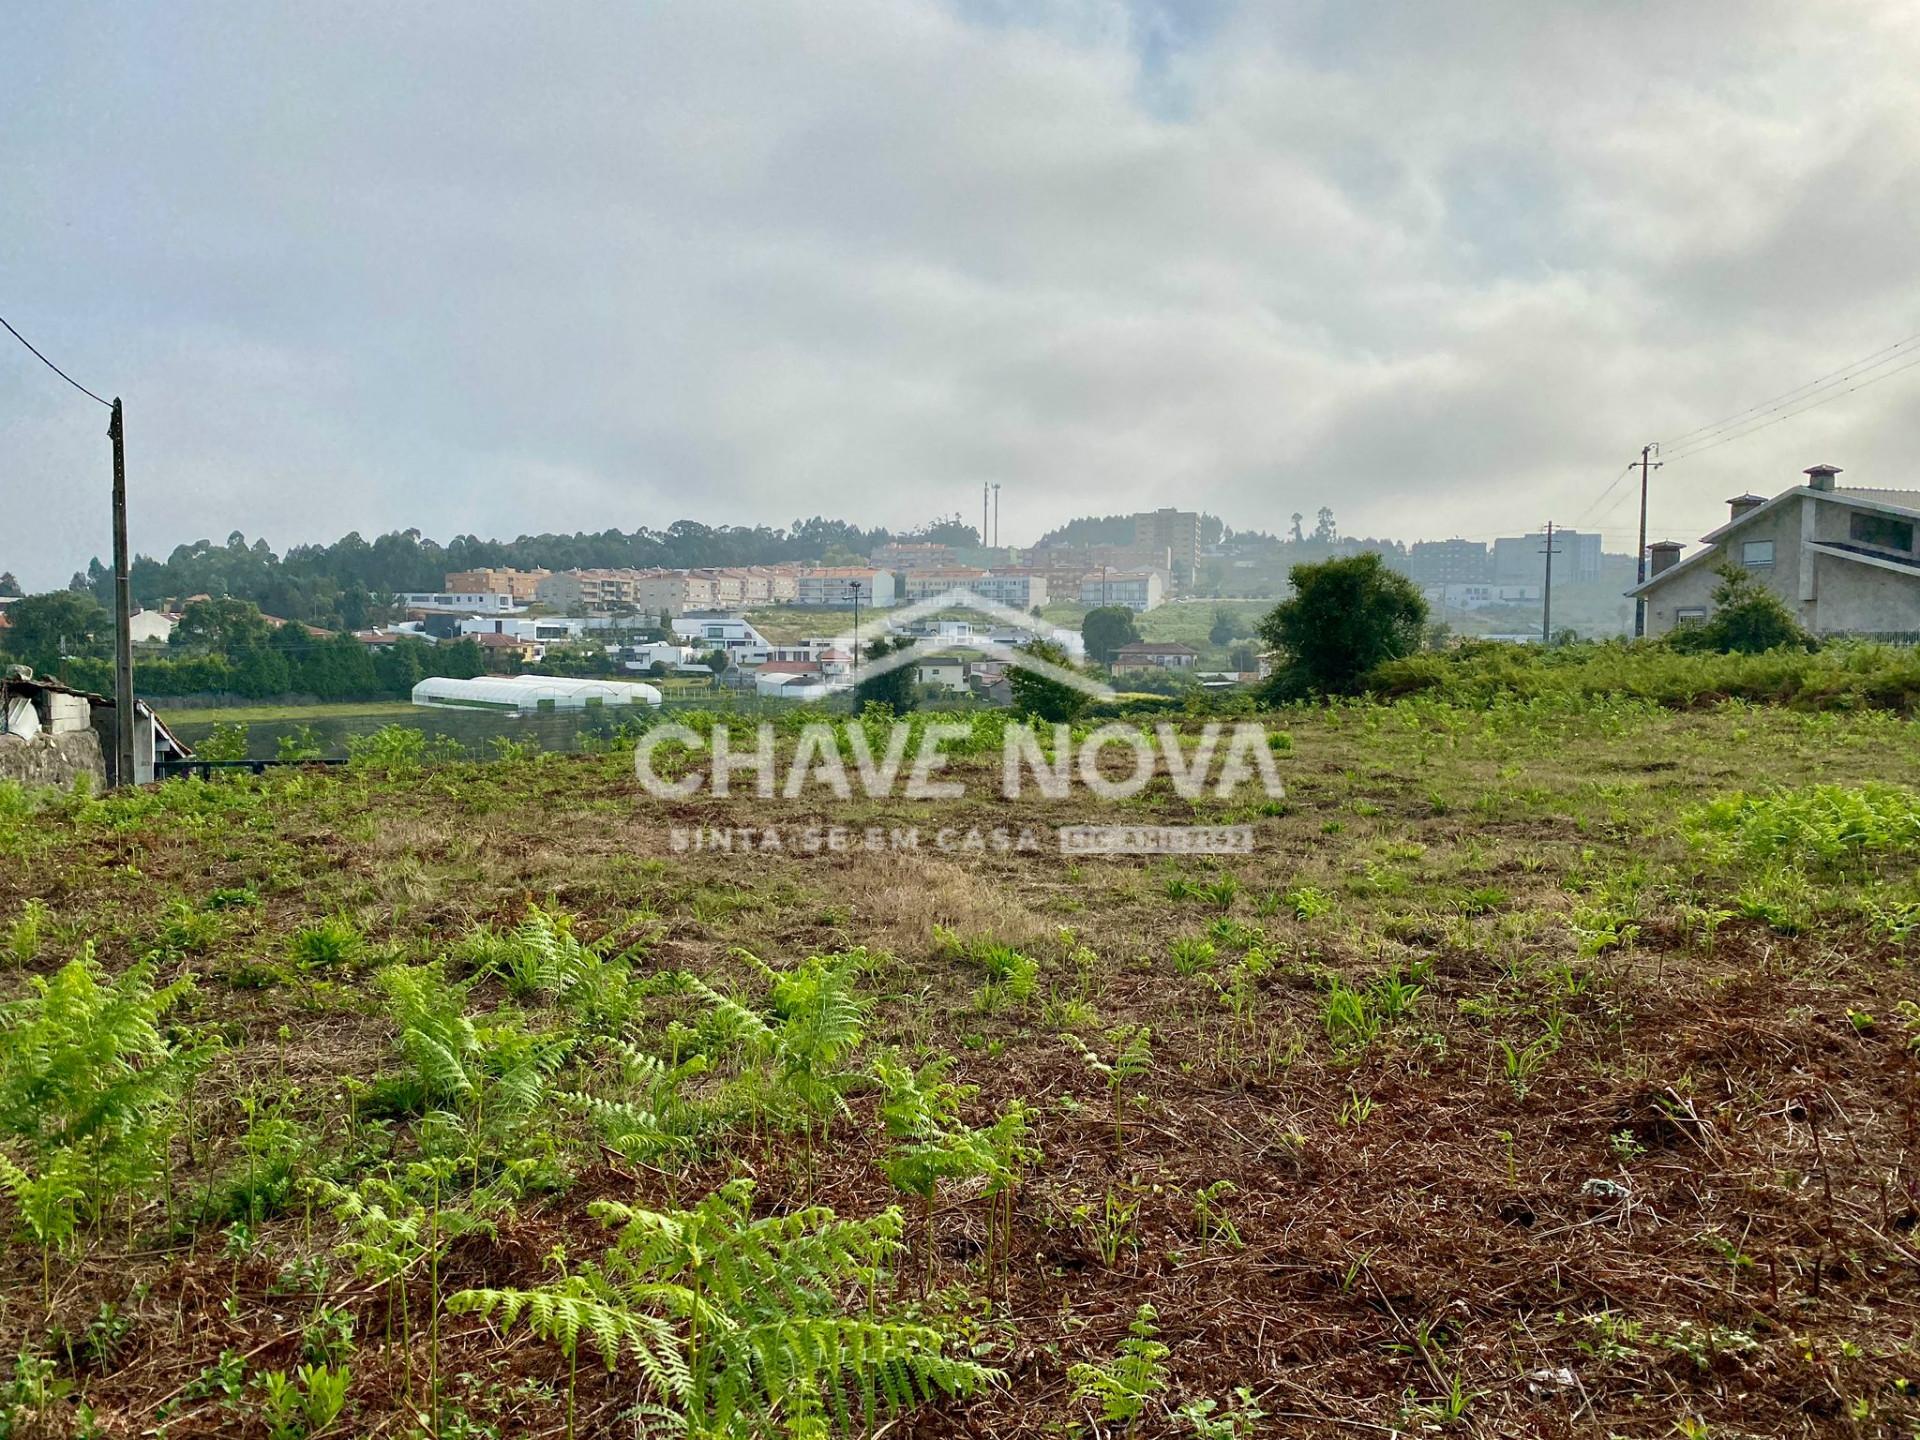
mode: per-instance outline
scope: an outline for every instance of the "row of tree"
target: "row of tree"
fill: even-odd
[[[223,694],[262,699],[295,694],[327,700],[405,698],[419,680],[432,676],[467,678],[483,673],[486,655],[472,639],[432,645],[412,639],[373,649],[346,633],[317,634],[303,625],[270,623],[251,602],[223,597],[189,604],[164,655],[142,654],[136,661],[137,686],[143,696],[174,696]],[[112,615],[87,592],[61,591],[21,599],[8,611],[9,629],[0,632],[5,658],[83,689],[110,694],[113,685],[111,657]]]
[[[710,526],[683,519],[663,529],[523,536],[507,542],[462,535],[443,545],[412,528],[368,540],[355,532],[327,545],[297,545],[278,555],[266,542],[235,531],[221,545],[205,539],[177,547],[165,559],[136,555],[129,572],[134,602],[150,608],[166,600],[200,594],[249,600],[271,616],[344,628],[359,628],[375,617],[386,595],[440,589],[448,572],[480,568],[552,569],[653,567],[688,568],[793,562],[853,563],[896,536],[885,528],[865,529],[844,521],[813,517],[785,526]],[[934,521],[911,537],[964,545],[977,544],[977,530],[952,517]],[[111,569],[96,557],[69,585],[109,604],[112,594]]]

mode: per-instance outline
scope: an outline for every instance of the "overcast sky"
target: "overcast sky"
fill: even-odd
[[[436,537],[837,516],[900,528],[978,507],[982,480],[1002,482],[1002,538],[1022,544],[1069,516],[1179,503],[1266,530],[1330,503],[1345,533],[1480,537],[1580,518],[1643,442],[1673,437],[1920,331],[1919,6],[1888,2],[1231,4],[1223,0],[818,0],[592,4],[87,4],[11,0],[0,58],[0,312],[89,387],[126,397],[135,548],[150,554],[236,529],[287,545],[412,526]],[[106,416],[0,334],[0,567],[44,588],[108,549]],[[1738,490],[1777,491],[1818,460],[1846,466],[1843,483],[1920,486],[1920,368],[1666,469],[1656,479],[1654,534],[1695,538]],[[1584,520],[1630,551],[1631,484]]]

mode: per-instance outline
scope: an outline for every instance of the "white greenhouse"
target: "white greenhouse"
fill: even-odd
[[[582,709],[593,706],[661,705],[661,692],[653,686],[635,682],[525,675],[461,679],[434,677],[419,681],[411,692],[414,705],[520,711],[551,709]]]

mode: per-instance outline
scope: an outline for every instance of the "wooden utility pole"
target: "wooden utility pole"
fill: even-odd
[[[118,396],[112,401],[109,434],[112,445],[112,513],[115,603],[115,783],[120,786],[135,785],[135,704],[132,672],[131,639],[130,560],[127,529],[123,406]]]
[[[1550,519],[1545,525],[1545,544],[1542,552],[1545,557],[1545,570],[1543,592],[1543,610],[1542,641],[1543,645],[1551,644],[1551,610],[1552,558],[1558,552],[1554,544],[1554,523]]]
[[[1640,461],[1641,482],[1636,585],[1643,585],[1647,578],[1647,546],[1648,486],[1650,468],[1659,468],[1650,464],[1651,445],[1643,445]],[[1636,639],[1645,635],[1646,603],[1643,596],[1636,594],[1634,633]]]

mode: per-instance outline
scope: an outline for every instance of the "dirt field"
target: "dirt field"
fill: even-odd
[[[2,1323],[15,1435],[608,1436],[673,1433],[641,1368],[481,1318],[466,1290],[563,1284],[613,1241],[591,1201],[675,1211],[744,1176],[756,1217],[825,1205],[845,1219],[902,1207],[898,1255],[830,1278],[808,1305],[926,1325],[997,1379],[872,1422],[891,1437],[1063,1435],[1912,1435],[1920,1424],[1915,1143],[1919,807],[1920,778],[1920,726],[1883,715],[1808,716],[1741,707],[1678,715],[1626,704],[1474,711],[1415,703],[1266,716],[1287,798],[1183,799],[1163,777],[1134,801],[1000,799],[998,751],[955,762],[964,800],[652,800],[623,753],[276,775],[35,809],[0,796],[0,932],[11,1011],[0,1143],[28,1184],[106,1122],[45,1242],[14,1203]],[[90,944],[99,986],[145,961],[155,987],[193,975],[132,1061],[71,1061],[134,1119],[37,1118],[47,1086],[68,1085],[36,988]],[[1255,853],[1216,860],[1061,856],[1060,824],[1251,824]],[[790,837],[829,826],[921,829],[920,849],[810,853]],[[839,1049],[796,1032],[800,983],[849,986]],[[673,831],[773,825],[783,849],[676,851]],[[950,1115],[915,1130],[898,1107],[942,1078],[897,1076],[945,1057]],[[726,1433],[805,1431],[798,1403]],[[929,1188],[903,1160],[933,1147],[947,1167]],[[1038,848],[994,849],[994,828],[1033,832]],[[1713,800],[1785,788],[1746,811]]]

